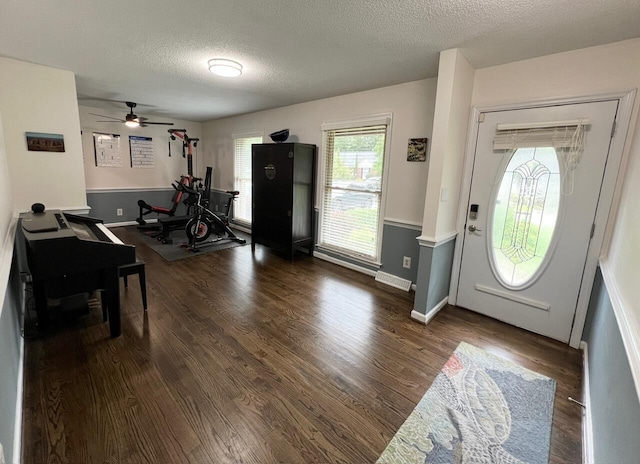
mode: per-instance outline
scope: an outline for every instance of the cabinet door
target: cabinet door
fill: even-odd
[[[252,219],[252,230],[257,239],[263,243],[271,245],[291,243],[292,192],[293,176],[293,144],[264,144],[253,146],[252,155],[252,180],[253,184]]]

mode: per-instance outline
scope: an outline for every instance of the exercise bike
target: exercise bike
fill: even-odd
[[[246,243],[246,240],[237,236],[229,227],[229,216],[231,205],[239,194],[239,191],[225,191],[229,196],[224,213],[220,214],[216,214],[208,208],[208,200],[204,199],[201,191],[197,191],[185,185],[180,185],[177,187],[194,196],[196,200],[194,205],[195,213],[191,219],[186,224],[185,229],[188,241],[186,245],[188,250],[194,252],[199,251],[198,246],[206,245],[218,242],[222,240],[231,240],[242,244]],[[210,235],[215,235],[216,238],[209,240]]]

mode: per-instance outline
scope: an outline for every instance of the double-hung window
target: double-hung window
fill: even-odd
[[[380,263],[380,256],[382,227],[383,180],[390,117],[385,116],[346,124],[323,124],[324,144],[324,172],[322,188],[323,201],[320,222],[319,247],[371,263]]]
[[[233,136],[234,144],[234,189],[240,192],[233,206],[233,221],[250,225],[252,216],[252,165],[252,145],[263,143],[262,135],[255,134],[250,134]]]

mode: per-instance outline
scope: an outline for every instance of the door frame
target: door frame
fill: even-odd
[[[637,89],[628,91],[588,96],[580,96],[555,99],[546,99],[492,106],[472,107],[469,123],[462,178],[456,228],[458,235],[455,246],[448,303],[455,306],[457,300],[459,277],[461,270],[464,235],[477,141],[480,125],[480,113],[540,108],[554,106],[617,100],[619,105],[616,120],[615,132],[610,143],[609,153],[596,212],[594,234],[590,242],[580,288],[569,344],[573,348],[579,347],[584,327],[592,288],[599,260],[606,257],[611,239],[613,225],[618,207],[622,183],[617,181],[621,170],[627,162],[628,155],[627,138]]]

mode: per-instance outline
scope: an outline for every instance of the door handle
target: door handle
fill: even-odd
[[[467,227],[467,228],[469,232],[483,231],[482,230],[477,228],[472,224]]]

